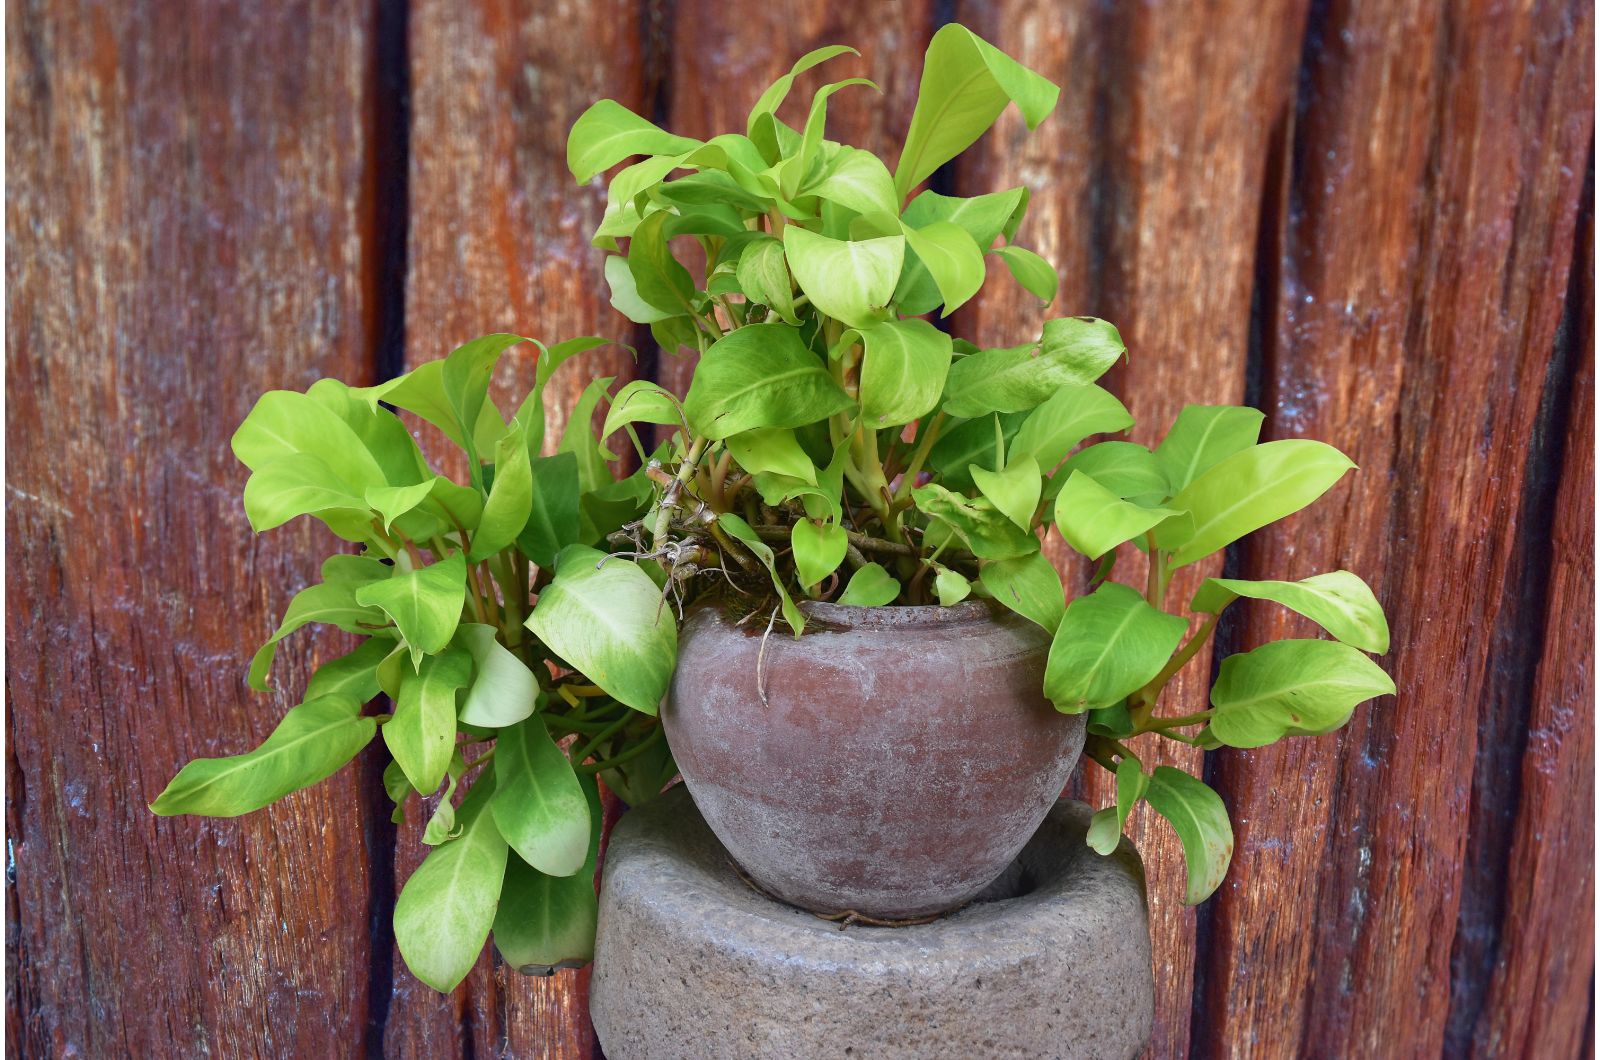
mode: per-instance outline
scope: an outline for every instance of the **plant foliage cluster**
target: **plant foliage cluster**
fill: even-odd
[[[948,605],[976,596],[1018,612],[1052,637],[1043,691],[1061,712],[1089,714],[1087,756],[1115,774],[1116,802],[1095,815],[1089,845],[1109,853],[1140,798],[1174,826],[1188,861],[1187,901],[1200,902],[1221,883],[1233,837],[1223,802],[1200,779],[1168,766],[1147,770],[1128,742],[1146,733],[1203,748],[1250,748],[1339,728],[1360,702],[1394,689],[1367,654],[1387,651],[1388,627],[1370,588],[1346,570],[1294,582],[1207,579],[1189,601],[1170,599],[1172,574],[1316,500],[1354,465],[1333,447],[1303,438],[1260,442],[1261,412],[1230,406],[1187,406],[1153,449],[1124,439],[1133,417],[1097,380],[1127,351],[1115,327],[1096,318],[1042,316],[1035,342],[991,349],[952,336],[936,323],[977,294],[992,267],[1048,305],[1056,297],[1056,268],[1016,241],[1029,201],[1026,188],[958,198],[917,189],[1015,105],[1031,130],[1054,108],[1057,88],[957,24],[933,36],[913,117],[896,166],[825,136],[830,97],[873,87],[857,77],[822,86],[796,126],[777,117],[799,74],[853,50],[834,46],[807,55],[757,99],[743,131],[699,141],[667,132],[608,99],[593,105],[571,129],[567,162],[580,184],[615,170],[594,244],[603,251],[612,305],[668,350],[699,353],[689,389],[680,397],[649,381],[592,380],[551,456],[544,453],[543,387],[561,364],[602,339],[538,346],[537,385],[509,419],[486,397],[491,369],[518,336],[491,335],[381,386],[353,390],[333,381],[263,397],[233,440],[250,471],[245,507],[258,531],[310,514],[362,550],[329,558],[321,583],[302,591],[250,672],[260,687],[280,638],[310,622],[329,623],[367,638],[354,652],[322,665],[277,731],[254,753],[189,764],[153,806],[159,813],[239,814],[326,777],[381,732],[395,762],[385,777],[396,802],[446,786],[425,833],[434,848],[396,904],[396,937],[412,971],[442,990],[464,977],[487,936],[518,967],[584,960],[592,943],[597,774],[630,803],[652,797],[675,770],[654,714],[673,673],[680,608],[700,595],[730,595],[801,636],[806,599],[861,605]],[[1213,635],[1220,615],[1240,597],[1270,601],[1316,621],[1331,639],[1281,640],[1224,658],[1204,712],[1160,714],[1162,691]],[[469,483],[431,471],[393,407],[427,420],[465,452]],[[1041,546],[1051,532],[1098,565],[1090,591],[1071,600]],[[1116,581],[1118,556],[1145,555],[1137,585]],[[639,470],[617,479],[622,437],[638,452]],[[362,713],[381,690],[395,706],[389,714]],[[481,765],[459,806],[455,785]]]

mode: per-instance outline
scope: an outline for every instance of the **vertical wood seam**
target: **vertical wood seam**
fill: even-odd
[[[1583,360],[1584,217],[1593,210],[1593,143],[1591,139],[1588,174],[1578,209],[1562,316],[1554,339],[1526,459],[1512,554],[1520,559],[1506,574],[1501,594],[1505,601],[1486,662],[1484,685],[1492,697],[1480,713],[1461,893],[1451,954],[1451,998],[1445,1025],[1445,1055],[1465,1055],[1486,1012],[1484,1005],[1502,948],[1507,876],[1516,870],[1510,862],[1522,798],[1522,763],[1526,751],[1536,681],[1545,645],[1527,631],[1545,629],[1550,596],[1553,551],[1542,543],[1554,523],[1557,500],[1567,461],[1568,426],[1578,394],[1574,382]]]
[[[404,371],[410,201],[409,187],[410,135],[409,0],[373,0],[370,18],[372,33],[368,64],[368,129],[363,152],[368,170],[365,181],[369,227],[364,263],[370,319],[368,360],[373,383],[390,379]],[[382,1058],[394,984],[395,941],[393,915],[397,894],[395,863],[397,828],[383,808],[388,798],[382,775],[389,759],[381,739],[370,745],[360,761],[358,787],[364,806],[363,840],[369,865],[366,904],[369,938],[367,981],[367,1013],[363,1051],[368,1058]]]

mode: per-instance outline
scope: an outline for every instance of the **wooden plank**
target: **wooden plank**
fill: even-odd
[[[643,71],[648,29],[643,5],[627,0],[597,3],[488,0],[463,4],[432,1],[412,5],[410,47],[412,116],[405,367],[430,359],[477,335],[504,330],[552,342],[589,333],[631,340],[630,325],[610,308],[599,255],[587,242],[605,207],[602,182],[577,187],[565,165],[566,131],[593,100],[609,97],[648,115],[651,110]],[[394,988],[385,1035],[386,1051],[395,1056],[495,1055],[588,1057],[595,1049],[587,1012],[587,971],[565,971],[546,979],[520,976],[487,953],[462,986],[448,999],[417,983],[395,957]],[[554,449],[573,403],[592,375],[632,377],[635,365],[627,353],[613,346],[579,356],[555,378],[547,395],[546,449]],[[507,354],[496,377],[496,396],[510,410],[533,382],[534,348],[518,346]],[[414,816],[396,835],[396,879],[403,881],[421,860],[421,818]]]
[[[370,382],[373,188],[365,183],[370,19],[337,5],[12,3],[7,6],[7,361],[7,751],[7,1040],[22,1056],[311,1055],[359,1047],[367,1015],[367,871],[362,806],[353,769],[264,813],[228,821],[153,818],[145,806],[190,756],[237,753],[267,736],[314,657],[340,649],[331,639],[301,638],[280,656],[281,693],[266,699],[245,689],[247,657],[335,540],[299,525],[253,540],[238,497],[247,473],[229,454],[227,438],[263,389],[305,386],[323,374]]]
[[[1592,1047],[1591,1011],[1594,962],[1594,724],[1594,445],[1594,240],[1592,188],[1587,222],[1577,241],[1582,264],[1570,287],[1567,325],[1579,363],[1569,394],[1554,395],[1571,401],[1564,460],[1548,539],[1549,575],[1543,648],[1532,690],[1513,844],[1504,868],[1505,890],[1501,949],[1483,1007],[1473,1014],[1474,1056],[1576,1057]]]
[[[894,6],[892,17],[869,5],[826,5],[783,0],[748,5],[731,18],[726,5],[709,0],[682,0],[672,6],[669,127],[674,133],[701,138],[725,132],[744,132],[746,117],[760,92],[809,50],[833,44],[849,45],[861,52],[861,57],[841,56],[799,77],[780,116],[791,124],[801,124],[812,94],[821,85],[849,77],[871,78],[882,90],[881,95],[863,86],[843,90],[829,99],[827,137],[876,152],[892,164],[910,120],[920,79],[922,55],[935,24],[933,0],[907,0]],[[696,357],[689,355],[661,357],[656,367],[656,380],[679,395],[686,393]]]
[[[1020,2],[958,6],[958,17],[1064,87],[1058,114],[1026,141],[1020,121],[1013,114],[959,178],[963,194],[1027,182],[1035,192],[1019,241],[1044,251],[1062,269],[1063,287],[1050,315],[1088,313],[1116,323],[1131,351],[1127,367],[1114,372],[1109,384],[1138,420],[1133,440],[1153,445],[1183,405],[1244,401],[1258,223],[1270,144],[1289,107],[1305,5],[1295,0],[1274,3],[1223,3],[1200,10],[1154,10],[1143,5],[1047,8]],[[1183,907],[1182,849],[1168,826],[1143,806],[1130,827],[1149,874],[1157,999],[1154,1056],[1187,1056],[1195,956],[1195,911]],[[1024,295],[1005,293],[1003,280],[971,313],[981,343],[1012,341],[1036,334],[1042,315]],[[1161,708],[1177,714],[1204,708],[1210,653],[1203,653],[1174,684]],[[1200,769],[1200,754],[1146,737],[1134,748],[1147,762]],[[1219,559],[1182,570],[1172,585],[1173,599],[1186,599],[1201,578],[1218,573]],[[1085,770],[1090,801],[1110,802],[1110,786],[1091,768]],[[1126,549],[1118,578],[1143,583],[1139,556]]]
[[[1275,325],[1263,353],[1270,434],[1324,438],[1347,450],[1363,469],[1318,506],[1245,550],[1244,576],[1296,578],[1343,566],[1369,578],[1389,610],[1396,647],[1384,662],[1398,680],[1399,696],[1359,711],[1349,728],[1336,738],[1218,756],[1217,776],[1241,829],[1233,880],[1215,902],[1197,1038],[1205,1051],[1243,1055],[1438,1055],[1444,1047],[1473,779],[1483,697],[1513,556],[1527,454],[1563,301],[1592,116],[1589,106],[1592,28],[1569,4],[1527,8],[1348,2],[1323,7],[1310,29],[1276,290]],[[1242,647],[1308,628],[1265,607],[1247,608]]]

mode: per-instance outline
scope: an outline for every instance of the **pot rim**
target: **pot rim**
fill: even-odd
[[[970,599],[948,606],[935,604],[867,606],[848,605],[819,601],[799,601],[798,605],[807,618],[815,620],[819,627],[833,631],[934,628],[995,621],[997,609],[983,599]]]

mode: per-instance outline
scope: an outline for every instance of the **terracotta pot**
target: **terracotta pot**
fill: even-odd
[[[900,919],[946,911],[969,901],[1007,868],[1054,805],[1082,750],[1085,718],[1058,714],[1041,692],[1049,638],[1040,627],[986,602],[969,601],[953,607],[856,607],[807,603],[807,633],[796,641],[780,623],[767,638],[765,614],[738,624],[739,612],[713,604],[696,610],[683,625],[678,668],[663,713],[667,737],[691,794],[711,828],[743,869],[771,895],[824,914],[850,910],[875,918]]]

